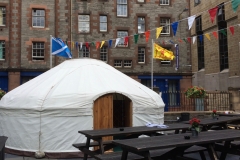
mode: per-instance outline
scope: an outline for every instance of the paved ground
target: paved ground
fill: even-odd
[[[29,157],[25,157],[17,156],[9,154],[5,154],[5,160],[35,160],[35,158]],[[228,154],[226,160],[240,160],[240,156],[232,155]],[[202,160],[201,159],[198,153],[192,153],[194,154],[189,154],[185,156],[188,157],[194,158],[198,160]],[[72,159],[60,159],[63,160],[81,160],[78,158],[74,158]],[[210,159],[207,152],[205,152],[206,159],[209,160],[210,160]],[[89,158],[89,160],[94,160],[93,158]],[[48,159],[40,159],[43,160],[50,160]],[[50,159],[53,160],[57,160],[55,159]],[[218,154],[220,154],[219,152]]]

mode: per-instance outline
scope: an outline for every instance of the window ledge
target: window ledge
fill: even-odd
[[[224,73],[229,72],[229,69],[225,69],[220,72],[220,73]]]
[[[201,69],[197,72],[201,72],[205,71],[205,68]]]

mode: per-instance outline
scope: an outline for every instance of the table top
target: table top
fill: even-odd
[[[236,121],[240,120],[240,117],[234,116],[235,117],[225,116],[220,116],[222,117],[218,117],[217,119],[208,118],[200,119],[200,125],[212,125],[222,123],[226,123],[234,121]],[[189,124],[189,121],[185,121],[183,122]]]
[[[1,136],[0,137],[0,152],[5,145],[5,143],[8,138],[9,137]]]
[[[166,128],[149,127],[145,126],[127,127],[123,127],[124,130],[122,131],[120,131],[120,128],[103,129],[97,130],[87,130],[77,131],[80,133],[86,136],[87,137],[94,138],[98,137],[111,136],[118,135],[135,134],[142,134],[151,133],[159,131],[165,131],[174,130],[187,129],[189,128],[189,124],[180,123],[176,123],[174,124],[167,124],[168,127]]]
[[[115,140],[114,139],[113,144],[120,146],[126,149],[138,152],[141,151],[147,151],[156,149],[160,149],[174,147],[193,146],[191,145],[207,144],[222,141],[229,141],[237,139],[240,139],[240,130],[235,130],[230,129],[226,130],[212,131],[204,132],[200,132],[198,136],[199,137],[191,137],[191,133],[177,134],[165,136],[156,136],[152,137],[138,138],[122,140]],[[184,139],[185,134],[186,135],[190,135],[190,139]]]
[[[222,113],[217,114],[220,116],[239,116],[240,118],[240,113],[230,113],[228,114]]]

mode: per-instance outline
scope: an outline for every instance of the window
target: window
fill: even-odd
[[[88,15],[78,15],[78,30],[79,32],[88,33],[90,32],[90,16]]]
[[[4,60],[5,58],[5,41],[2,41],[1,39],[0,44],[0,60]]]
[[[121,38],[118,44],[118,47],[125,47],[124,42],[124,37],[128,36],[128,31],[117,31],[117,37],[120,38]],[[128,45],[127,43],[126,48]]]
[[[169,3],[170,0],[160,0],[160,5],[170,5],[170,1]]]
[[[169,60],[161,60],[161,65],[171,65],[171,61]],[[170,51],[171,51],[171,47],[162,47],[164,48]]]
[[[117,16],[123,17],[127,17],[128,13],[127,12],[127,0],[117,0]]]
[[[204,53],[204,39],[203,37],[201,41],[199,35],[203,35],[202,27],[202,23],[201,16],[198,16],[196,19],[196,28],[197,42],[197,46],[198,62],[198,70],[200,70],[204,68],[205,68]]]
[[[145,31],[145,17],[138,17],[138,33],[144,33]]]
[[[122,67],[122,60],[114,60],[114,67]]]
[[[169,35],[170,33],[170,18],[161,18],[160,21],[160,26],[164,26],[163,27],[161,34],[165,35]]]
[[[87,48],[84,44],[82,47],[82,56],[79,57],[90,57],[90,52],[89,48]]]
[[[196,17],[196,23],[195,21],[196,25],[196,32],[200,32],[198,31],[202,32],[202,23],[201,16],[197,16],[199,17]]]
[[[132,60],[124,60],[124,67],[127,68],[131,68],[132,66]]]
[[[146,1],[144,0],[137,0],[137,2],[144,3]]]
[[[196,6],[201,3],[201,0],[194,0],[194,5]]]
[[[100,31],[102,32],[106,32],[107,30],[107,16],[100,16]]]
[[[6,24],[6,7],[0,7],[0,26],[5,26]]]
[[[33,42],[32,45],[32,59],[35,60],[44,60],[44,56],[45,48],[44,49],[45,45],[44,47],[44,42]]]
[[[179,91],[178,87],[179,89],[179,81],[177,80],[168,80],[168,100],[169,106],[177,106],[179,105],[179,101],[180,97]]]
[[[100,60],[105,61],[103,62],[107,62],[107,47],[103,46],[100,50]]]
[[[35,27],[44,28],[45,26],[45,10],[39,9],[33,9],[32,12],[32,26]]]
[[[138,47],[138,63],[145,63],[145,47]]]

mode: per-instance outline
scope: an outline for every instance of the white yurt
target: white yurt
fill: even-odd
[[[147,122],[160,124],[164,122],[164,104],[160,95],[133,79],[117,70],[111,66],[99,60],[86,58],[81,59],[75,59],[67,60],[55,67],[24,84],[7,93],[0,101],[0,136],[7,136],[6,148],[11,151],[15,151],[19,153],[24,152],[64,153],[79,152],[76,148],[72,147],[72,144],[86,141],[85,137],[77,132],[80,130],[101,129],[101,128],[129,126],[138,126],[145,125]],[[124,118],[119,116],[120,112],[125,114]],[[103,122],[102,118],[107,118]],[[107,113],[112,115],[105,116]]]

